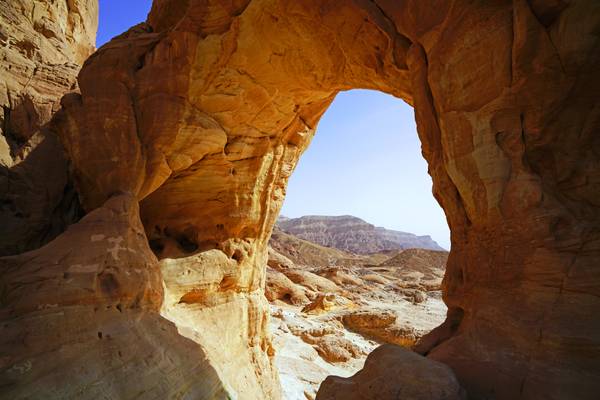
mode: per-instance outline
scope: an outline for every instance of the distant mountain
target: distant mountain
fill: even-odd
[[[324,246],[331,247],[357,254],[370,254],[384,251],[414,248],[418,248],[434,250],[444,250],[429,235],[419,236],[405,232],[390,230],[380,227],[376,227],[359,218],[349,215],[344,216],[305,216],[298,218],[279,217],[276,225],[282,230],[299,238]]]

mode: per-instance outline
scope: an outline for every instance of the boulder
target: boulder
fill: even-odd
[[[368,308],[344,314],[340,319],[347,329],[356,332],[380,342],[386,343],[390,343],[406,347],[411,347],[421,335],[408,323],[398,321],[397,314],[392,311],[372,308]]]
[[[277,300],[281,300],[296,305],[306,304],[310,301],[305,293],[306,289],[296,284],[290,280],[282,273],[268,267],[267,270],[265,293],[266,298],[271,302]]]
[[[303,307],[302,312],[309,314],[318,314],[325,313],[341,309],[353,308],[355,306],[351,301],[344,297],[336,294],[330,293],[325,294],[319,293],[313,301]]]
[[[465,400],[466,396],[455,375],[449,367],[439,362],[433,361],[401,347],[392,345],[384,345],[379,347],[368,356],[363,369],[350,378],[342,378],[330,376],[322,383],[317,394],[316,400],[396,400],[400,399],[421,400]]]

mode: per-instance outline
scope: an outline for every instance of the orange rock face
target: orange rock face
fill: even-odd
[[[0,256],[20,253],[40,246],[60,234],[69,223],[79,218],[77,196],[69,180],[66,161],[62,148],[55,135],[49,134],[47,124],[59,107],[60,98],[76,86],[76,76],[83,62],[94,50],[98,13],[97,0],[74,0],[55,2],[39,2],[31,0],[3,0],[0,4],[0,103],[1,108],[0,119]]]
[[[599,389],[600,299],[600,150],[598,92],[600,8],[592,0],[503,2],[355,0],[294,2],[279,0],[199,1],[155,0],[147,22],[112,40],[88,59],[78,78],[81,93],[65,96],[53,122],[74,172],[75,186],[85,212],[92,212],[121,193],[128,193],[140,201],[140,215],[150,246],[160,261],[165,289],[160,313],[179,327],[179,333],[202,345],[224,386],[244,398],[279,398],[278,382],[271,365],[266,304],[263,295],[268,240],[283,199],[287,180],[304,149],[308,146],[320,117],[340,89],[371,88],[400,97],[414,106],[422,150],[434,183],[434,194],[446,212],[452,235],[452,248],[442,289],[449,309],[447,322],[422,341],[417,349],[432,359],[447,363],[473,398],[594,398]],[[20,290],[18,278],[5,279],[10,321],[27,316],[45,300],[33,298],[31,307],[20,308],[10,293]],[[135,284],[114,275],[126,294],[140,285],[159,291],[160,273]],[[34,278],[39,272],[24,255],[18,264]],[[53,349],[51,342],[29,350],[33,356]],[[53,296],[68,298],[70,287],[59,286]],[[24,381],[17,381],[13,394],[27,395]],[[108,302],[104,296],[85,300],[102,307]],[[140,306],[154,316],[155,302]],[[7,371],[17,365],[12,357],[2,367]],[[28,381],[42,384],[45,374]],[[146,322],[155,327],[164,319]]]

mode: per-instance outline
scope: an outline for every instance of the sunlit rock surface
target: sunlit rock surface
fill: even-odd
[[[1,397],[9,399],[38,398],[133,398],[143,393],[149,398],[176,398],[185,395],[194,398],[226,398],[229,392],[199,345],[179,335],[176,326],[159,315],[159,308],[163,297],[159,262],[149,248],[139,217],[137,201],[132,195],[113,196],[102,206],[94,210],[56,239],[42,248],[16,256],[0,258],[0,267],[3,274],[0,347],[2,351]]]

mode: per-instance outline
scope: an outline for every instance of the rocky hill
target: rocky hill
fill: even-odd
[[[292,234],[287,233],[276,227],[275,227],[269,243],[271,248],[277,252],[284,255],[297,265],[316,267],[339,266],[347,266],[364,265],[368,264],[375,265],[387,260],[397,253],[392,251],[388,254],[382,253],[375,253],[366,255],[360,254],[355,254],[332,247],[323,246],[307,240],[302,239]]]
[[[420,248],[434,250],[445,250],[428,235],[420,236],[410,233],[386,229],[382,227],[377,227],[359,218],[349,215],[344,216],[305,216],[298,218],[279,217],[277,225],[280,229],[301,239],[307,240],[324,246],[331,247],[357,254],[370,254],[385,251],[412,248]]]

